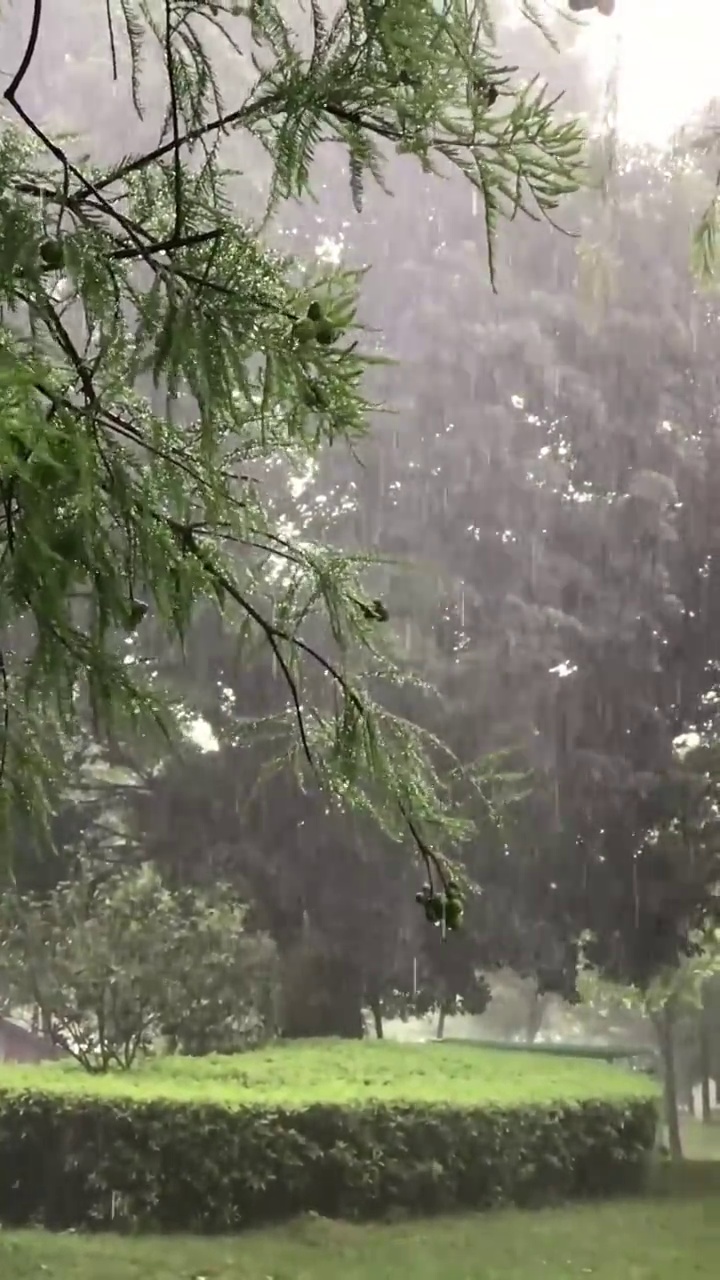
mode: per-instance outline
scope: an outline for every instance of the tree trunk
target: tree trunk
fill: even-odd
[[[381,1041],[384,1037],[383,1017],[382,1008],[382,1001],[377,997],[372,997],[369,1002],[370,1010],[373,1018],[373,1022],[376,1038]]]
[[[674,1034],[675,1011],[673,1002],[669,1000],[653,1018],[663,1063],[665,1116],[670,1155],[673,1160],[683,1160],[683,1155],[679,1121],[677,1079]]]
[[[438,1017],[436,1031],[436,1039],[443,1040],[444,1034],[446,1014],[446,1007],[441,1003],[438,1013]]]
[[[538,993],[536,988],[531,996],[529,1001],[525,1034],[526,1042],[530,1044],[534,1043],[541,1029],[548,1003],[547,997]]]
[[[698,1021],[701,1091],[702,1121],[706,1124],[712,1123],[711,1088],[712,1062],[712,1050],[711,1019],[708,999],[707,984],[703,984],[702,1001]]]
[[[302,944],[287,955],[283,982],[281,1030],[282,1036],[287,1039],[329,1037],[348,1039],[362,1039],[364,1031],[362,1008],[362,984],[360,972],[341,958],[325,955],[306,944]]]
[[[691,1081],[687,1088],[687,1109],[690,1116],[694,1118],[695,1116],[695,1100],[694,1087]]]

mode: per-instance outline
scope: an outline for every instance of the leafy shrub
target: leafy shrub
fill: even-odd
[[[240,1061],[207,1059],[204,1088],[202,1064],[170,1060],[167,1076],[159,1069],[95,1078],[54,1068],[5,1074],[0,1099],[0,1218],[8,1224],[35,1222],[54,1227],[124,1224],[137,1228],[226,1231],[311,1210],[329,1217],[375,1217],[392,1210],[426,1213],[506,1203],[522,1204],[639,1188],[655,1135],[656,1107],[650,1085],[613,1068],[588,1067],[588,1096],[554,1102],[550,1082],[546,1101],[517,1099],[500,1104],[483,1085],[481,1053],[446,1050],[441,1058],[475,1062],[478,1078],[475,1100],[432,1102],[423,1096],[432,1077],[438,1099],[448,1084],[434,1047],[393,1047],[393,1054],[358,1045],[350,1054],[329,1042],[324,1048],[328,1101],[313,1100],[301,1065],[305,1053],[320,1057],[320,1048],[244,1054]],[[394,1097],[334,1101],[332,1084],[352,1058],[361,1070],[365,1054],[368,1072],[395,1074]],[[271,1099],[276,1083],[261,1064],[283,1062],[289,1076],[298,1064],[298,1101],[279,1104]],[[495,1051],[492,1070],[499,1079],[502,1055]],[[406,1086],[399,1073],[403,1059],[408,1068]],[[534,1072],[542,1078],[544,1068],[533,1058]],[[546,1079],[555,1079],[558,1064],[553,1062]],[[519,1055],[505,1061],[512,1074]],[[576,1082],[584,1065],[573,1063]]]
[[[245,1041],[261,1035],[271,1021],[277,952],[269,937],[245,930],[246,908],[220,885],[212,895],[169,889],[152,865],[119,869],[100,878],[86,865],[76,879],[61,883],[47,895],[5,893],[0,901],[0,977],[15,1006],[37,1005],[55,1043],[66,1050],[90,1072],[106,1072],[112,1066],[129,1069],[162,1033],[183,1052],[237,1051]]]

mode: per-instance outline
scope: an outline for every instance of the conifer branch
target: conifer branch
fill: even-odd
[[[5,399],[2,425],[2,627],[29,613],[34,638],[25,676],[0,658],[6,717],[12,702],[12,744],[5,727],[1,760],[6,779],[29,767],[11,745],[22,738],[22,714],[66,728],[81,715],[78,688],[101,724],[113,715],[161,717],[162,707],[118,653],[118,636],[139,624],[128,597],[138,579],[166,636],[182,643],[199,606],[229,600],[263,638],[285,681],[304,759],[343,797],[362,791],[370,809],[400,815],[427,866],[443,867],[423,836],[425,826],[455,838],[449,779],[437,775],[420,730],[397,719],[384,738],[383,715],[352,674],[370,661],[391,681],[397,672],[370,634],[377,616],[365,609],[360,559],[287,538],[252,471],[286,454],[313,463],[319,448],[341,437],[352,447],[366,432],[369,406],[361,390],[366,367],[356,332],[357,278],[337,271],[308,291],[293,264],[272,253],[232,210],[217,149],[224,135],[241,129],[263,144],[273,163],[272,198],[307,194],[315,152],[325,140],[340,141],[348,152],[353,198],[359,207],[365,175],[383,183],[383,144],[414,155],[427,170],[446,162],[464,174],[484,196],[489,247],[502,212],[550,213],[575,181],[583,135],[536,86],[514,89],[475,7],[460,0],[386,0],[381,24],[375,7],[343,0],[330,18],[317,0],[309,8],[311,45],[303,45],[272,0],[253,10],[253,45],[243,66],[254,66],[258,76],[235,109],[224,110],[213,62],[191,20],[201,16],[212,34],[226,29],[197,2],[121,0],[135,107],[140,116],[140,49],[147,33],[159,44],[168,101],[158,146],[108,167],[78,161],[22,106],[22,91],[35,56],[44,14],[42,0],[33,0],[28,40],[4,96],[18,120],[0,131],[0,180],[7,199],[0,209],[1,287],[29,323],[21,334],[0,316],[0,358]],[[303,667],[320,669],[337,693],[335,718],[306,703]],[[342,660],[334,661],[298,632],[312,612],[325,619]],[[118,76],[118,52],[110,0],[105,2],[111,76]],[[263,580],[268,557],[284,565],[291,587]],[[270,617],[256,605],[254,593],[271,585],[276,603]],[[138,389],[139,378],[149,379],[168,411]],[[176,426],[174,406],[182,400],[188,421]],[[38,748],[32,765],[40,779],[45,767]],[[225,31],[234,59],[243,53]]]

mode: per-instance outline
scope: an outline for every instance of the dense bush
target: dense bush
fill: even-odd
[[[169,888],[151,864],[120,868],[99,877],[96,866],[82,863],[76,876],[45,894],[5,892],[0,896],[0,982],[15,1007],[37,1006],[54,1043],[67,1051],[90,1072],[105,1072],[112,1066],[127,1069],[163,1035],[183,1052],[237,1051],[272,1031],[277,954],[270,937],[246,930],[247,910],[226,887],[216,886],[211,894]]]
[[[142,1075],[100,1079],[47,1067],[35,1071],[36,1089],[23,1088],[31,1073],[5,1073],[0,1100],[0,1217],[6,1224],[36,1222],[53,1227],[121,1224],[138,1228],[226,1231],[308,1210],[332,1217],[373,1217],[395,1210],[425,1213],[511,1202],[521,1204],[639,1188],[657,1122],[651,1087],[613,1068],[587,1067],[588,1084],[601,1096],[499,1104],[487,1082],[503,1073],[502,1054],[447,1049],[437,1061],[434,1046],[377,1052],[359,1045],[352,1056],[330,1044],[323,1050],[330,1098],[336,1057],[341,1068],[355,1056],[358,1102],[313,1101],[301,1048],[274,1054],[289,1076],[296,1063],[299,1096],[295,1105],[270,1101],[276,1082],[261,1068],[247,1067],[254,1054],[243,1055],[236,1066],[208,1059],[205,1075],[210,1100],[203,1099],[201,1064],[171,1063],[166,1077],[160,1068]],[[454,1099],[441,1063],[453,1057],[476,1065],[476,1101]],[[426,1094],[432,1076],[439,1095],[444,1080],[447,1102],[433,1104],[412,1093]],[[372,1099],[373,1079],[385,1073],[387,1099]],[[556,1088],[557,1062],[545,1071],[548,1094]],[[403,1060],[408,1069],[406,1084],[393,1074]],[[504,1061],[512,1076],[519,1055]],[[254,1073],[266,1086],[247,1087]],[[259,1063],[273,1063],[273,1054],[257,1055]],[[577,1082],[585,1064],[571,1064]],[[194,1081],[196,1101],[189,1099],[189,1080]],[[544,1068],[533,1058],[537,1081]]]

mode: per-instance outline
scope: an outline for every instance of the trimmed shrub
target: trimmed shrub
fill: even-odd
[[[0,1220],[9,1225],[39,1224],[53,1228],[102,1226],[223,1233],[311,1210],[326,1217],[370,1218],[396,1211],[422,1214],[511,1203],[522,1205],[641,1189],[656,1130],[656,1103],[648,1088],[643,1096],[630,1075],[623,1098],[623,1075],[608,1067],[611,1098],[528,1105],[432,1105],[425,1101],[277,1106],[260,1099],[243,1106],[234,1101],[205,1103],[165,1096],[153,1099],[120,1088],[113,1096],[107,1077],[102,1087],[62,1090],[62,1080],[78,1080],[54,1068],[38,1072],[38,1089],[0,1092]],[[331,1075],[333,1051],[329,1045],[327,1069]]]

